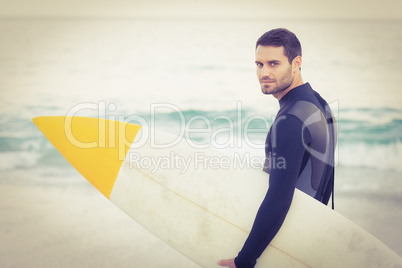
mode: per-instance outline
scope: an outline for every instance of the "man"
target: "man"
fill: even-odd
[[[235,259],[222,260],[218,263],[223,266],[242,268],[253,267],[260,256],[279,230],[286,216],[291,204],[295,188],[297,188],[313,197],[324,204],[328,203],[331,193],[333,194],[334,172],[334,154],[336,139],[336,130],[332,113],[327,103],[308,83],[304,83],[301,76],[301,46],[297,37],[291,32],[285,29],[274,29],[262,35],[257,41],[255,54],[256,54],[257,75],[261,85],[261,89],[264,94],[271,94],[279,101],[280,109],[266,139],[266,160],[263,170],[270,174],[269,188],[256,216],[252,229],[242,249]],[[285,160],[285,165],[275,166],[273,160],[276,156]]]

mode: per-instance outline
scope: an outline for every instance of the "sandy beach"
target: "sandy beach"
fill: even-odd
[[[402,231],[400,227],[402,220],[402,211],[401,207],[402,201],[401,190],[402,186],[400,182],[402,175],[400,172],[390,171],[386,171],[364,168],[338,168],[336,171],[335,210],[355,223],[373,235],[392,249],[399,255],[402,256],[402,242],[401,244]]]
[[[38,172],[31,173],[28,168],[2,172],[0,184],[0,256],[2,267],[167,267],[200,267],[162,242],[139,225],[103,196],[75,171],[67,167],[61,170],[51,169],[42,171],[43,178]],[[363,184],[370,184],[378,190],[375,181],[377,176],[383,174],[385,184],[398,178],[398,173],[356,169],[346,169],[338,168],[337,176],[336,210],[374,235],[401,255],[402,247],[400,240],[402,233],[399,227],[402,217],[399,199],[390,191],[388,195],[370,194],[356,194],[355,187],[364,178]]]
[[[11,174],[3,173],[0,185],[0,250],[1,268],[20,267],[131,267],[200,267],[162,242],[139,225],[113,204],[82,178],[78,173],[56,178],[54,182],[40,182],[33,178],[26,177],[27,171],[15,172]],[[14,177],[12,183],[4,183],[4,178],[11,175],[20,177]]]

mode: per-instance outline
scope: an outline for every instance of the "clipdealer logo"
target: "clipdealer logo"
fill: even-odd
[[[74,106],[66,113],[65,132],[67,138],[72,145],[82,148],[93,148],[118,147],[120,161],[125,159],[127,148],[140,148],[146,145],[154,149],[172,149],[183,141],[195,150],[208,148],[221,149],[240,149],[244,148],[261,150],[265,150],[265,137],[269,129],[276,126],[270,122],[275,122],[274,115],[270,120],[262,115],[254,115],[246,117],[240,100],[236,104],[236,111],[229,114],[219,113],[213,117],[200,114],[190,115],[185,113],[176,105],[169,103],[152,103],[149,107],[149,112],[141,114],[121,115],[116,114],[117,106],[113,103],[108,104],[105,100],[97,103],[81,103]],[[274,155],[267,158],[263,157],[258,158],[248,154],[242,156],[238,153],[234,155],[232,161],[224,158],[216,159],[194,154],[192,160],[178,155],[170,156],[166,159],[159,159],[132,154],[130,161],[135,165],[155,169],[175,166],[182,170],[187,170],[191,164],[196,168],[204,167],[217,168],[242,168],[247,161],[249,167],[260,168],[264,166],[264,161],[270,160],[269,167],[286,168],[286,161],[280,156]],[[73,117],[89,114],[95,118],[106,119],[98,121],[98,136],[95,140],[85,141],[74,135]],[[158,139],[157,130],[157,125],[162,123],[175,125],[175,133],[169,140],[163,139]],[[132,143],[127,139],[125,130],[126,124],[120,124],[116,125],[116,121],[140,125],[141,129]],[[313,150],[303,142],[305,147],[310,153],[326,162],[326,157]],[[306,123],[311,124],[317,121],[316,116],[311,116]],[[335,166],[338,161],[338,152],[335,151],[335,163],[328,163]],[[275,131],[273,131],[273,141],[275,146]],[[194,137],[203,137],[195,141]],[[166,118],[167,113],[171,118]],[[260,139],[255,139],[256,134]],[[336,117],[338,109],[335,109]],[[173,120],[171,115],[175,115]]]
[[[74,135],[73,126],[72,122],[74,117],[89,113],[95,117],[110,120],[136,124],[143,127],[141,132],[149,130],[149,133],[141,133],[141,139],[136,141],[134,146],[140,147],[149,141],[153,148],[170,148],[176,145],[183,139],[193,148],[197,149],[212,148],[222,149],[227,148],[241,148],[244,144],[249,147],[255,149],[263,149],[265,145],[264,141],[256,141],[251,136],[258,134],[266,135],[270,125],[269,119],[261,115],[254,115],[247,118],[243,118],[242,103],[238,101],[236,107],[236,113],[235,117],[224,114],[220,114],[210,118],[203,115],[194,115],[189,118],[185,118],[184,112],[177,106],[169,103],[156,103],[150,104],[149,116],[137,114],[127,115],[123,115],[109,114],[116,111],[117,107],[114,103],[108,104],[104,101],[96,103],[81,103],[74,106],[67,112],[65,124],[65,133],[68,140],[75,146],[82,148],[91,148],[98,147],[115,146],[112,141],[105,138],[117,132],[114,128],[106,125],[105,121],[99,120],[99,135],[97,140],[89,141],[83,141]],[[175,123],[179,130],[174,139],[166,143],[158,143],[155,132],[157,122],[163,121],[158,117],[167,113],[173,113],[177,115],[178,119]],[[193,137],[201,135],[206,138],[201,142],[195,142]],[[256,123],[263,126],[258,128],[252,126]],[[126,139],[123,132],[119,139]],[[223,140],[218,138],[223,136],[227,137]],[[213,127],[220,124],[218,129]],[[124,132],[124,129],[119,131]]]

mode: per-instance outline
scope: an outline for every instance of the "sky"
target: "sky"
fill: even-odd
[[[386,19],[402,19],[402,14],[401,10],[402,0],[383,0],[379,1],[367,0],[291,0],[287,1],[253,0],[246,1],[242,0],[172,0],[88,0],[0,0],[0,17],[114,17],[140,17],[187,18],[287,18],[292,19],[309,18]]]

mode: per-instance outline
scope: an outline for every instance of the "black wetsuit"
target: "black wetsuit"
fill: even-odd
[[[336,139],[336,129],[332,113],[326,101],[306,83],[291,90],[279,101],[280,109],[266,139],[266,159],[263,171],[270,173],[269,188],[256,216],[252,229],[242,249],[235,260],[236,268],[242,268],[254,267],[256,261],[280,229],[290,207],[295,188],[299,189],[323,203],[327,204],[333,191],[334,165],[334,154]]]

